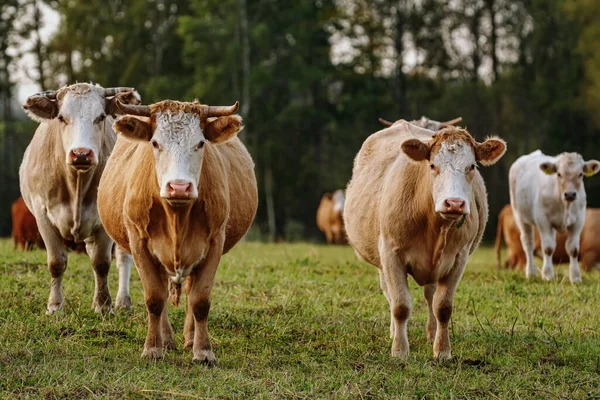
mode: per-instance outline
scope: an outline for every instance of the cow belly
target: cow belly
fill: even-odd
[[[47,215],[52,224],[57,228],[63,238],[71,241],[80,242],[93,235],[94,232],[100,224],[96,209],[91,207],[83,207],[79,221],[75,221],[74,215],[70,207],[62,205],[58,205],[47,210]]]
[[[442,256],[436,268],[433,268],[431,264],[431,255],[427,255],[418,259],[413,258],[406,264],[407,266],[408,272],[419,285],[423,286],[436,283],[450,273],[455,264],[455,255],[447,256]]]

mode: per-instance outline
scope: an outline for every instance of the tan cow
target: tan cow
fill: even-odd
[[[421,119],[417,120],[409,121],[411,124],[416,125],[422,128],[430,130],[435,132],[446,127],[453,126],[462,121],[462,116],[449,121],[443,122],[436,121],[422,115]],[[378,118],[379,122],[385,127],[389,127],[404,120],[399,120],[394,123],[386,120],[382,118]]]
[[[343,211],[345,199],[344,191],[340,189],[335,191],[333,194],[329,193],[324,194],[317,210],[317,225],[321,231],[325,234],[328,244],[343,244],[347,243],[345,234],[343,218]]]
[[[166,305],[170,280],[180,287],[184,279],[187,298],[187,307],[184,330],[185,347],[193,347],[193,360],[213,365],[216,361],[210,345],[207,321],[214,277],[222,255],[229,251],[249,229],[257,209],[257,185],[251,156],[236,135],[242,126],[241,118],[236,114],[238,103],[231,107],[217,107],[166,100],[149,106],[122,106],[123,111],[141,117],[127,116],[120,119],[113,126],[120,134],[99,186],[99,210],[102,221],[107,231],[117,244],[132,254],[142,282],[148,314],[148,331],[142,356],[155,359],[164,357],[164,348],[174,347],[175,343]]]
[[[23,106],[27,114],[40,124],[25,152],[19,172],[21,192],[25,202],[35,217],[40,232],[47,249],[47,261],[51,276],[51,286],[47,309],[49,314],[63,309],[62,279],[67,265],[67,244],[84,242],[95,273],[95,291],[92,307],[96,312],[112,310],[112,302],[107,279],[112,256],[113,242],[102,227],[98,214],[96,201],[98,184],[106,162],[116,139],[112,126],[113,118],[119,111],[116,105],[117,99],[124,102],[139,103],[139,95],[131,88],[105,88],[84,83],[79,83],[61,88],[57,91],[40,93],[29,97]],[[120,281],[116,307],[130,308],[129,279],[131,256],[117,250],[117,263]]]
[[[391,315],[390,335],[393,339],[392,357],[408,357],[407,321],[413,309],[406,275],[411,275],[420,286],[424,286],[424,292],[428,305],[427,338],[434,342],[433,353],[436,358],[449,359],[451,355],[448,326],[452,311],[455,291],[464,271],[469,256],[479,244],[488,218],[487,194],[483,180],[477,168],[477,161],[486,166],[494,164],[505,153],[505,143],[501,139],[491,138],[482,143],[477,143],[466,130],[455,127],[448,127],[436,133],[423,129],[405,121],[401,121],[368,137],[355,159],[352,178],[347,188],[344,216],[348,238],[358,256],[379,269],[381,287],[389,303]]]
[[[12,231],[11,236],[13,240],[15,249],[19,246],[24,251],[32,250],[34,245],[41,249],[45,249],[45,246],[37,226],[35,218],[29,210],[22,197],[19,197],[12,205],[11,209],[12,223]]]
[[[514,220],[512,209],[509,203],[501,211],[498,217],[498,225],[495,246],[497,261],[497,267],[500,268],[501,264],[501,242],[504,237],[508,252],[508,257],[504,265],[509,268],[524,270],[526,263],[526,257],[521,244],[520,235],[520,231]],[[588,272],[594,269],[600,269],[600,209],[592,208],[586,208],[585,222],[580,237],[580,245],[579,260],[584,271]],[[566,250],[567,233],[556,233],[556,247],[552,257],[553,263],[557,264],[569,262],[569,256]],[[542,257],[540,236],[536,228],[534,228],[535,240],[535,256]]]

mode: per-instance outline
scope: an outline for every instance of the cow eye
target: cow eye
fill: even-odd
[[[583,173],[580,173],[579,176],[579,178],[583,178]]]
[[[58,120],[62,123],[67,124],[66,120],[65,119],[62,115],[59,114],[57,117]]]
[[[559,173],[557,173],[558,178],[561,178],[563,176]]]
[[[97,120],[93,121],[97,124],[100,123],[105,120],[106,116],[106,114],[102,113],[104,114],[102,114],[95,119]]]
[[[198,150],[204,147],[206,141],[204,140],[202,140],[196,145],[195,150]]]
[[[477,167],[477,165],[476,164],[472,164],[470,168],[471,170],[475,170]]]
[[[160,147],[156,140],[151,140],[151,142],[150,142],[152,145],[156,150],[160,150]]]
[[[436,168],[434,164],[432,162],[430,165],[430,169],[433,171],[435,171]]]

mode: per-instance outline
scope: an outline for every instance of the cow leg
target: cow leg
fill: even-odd
[[[526,259],[526,268],[525,266],[526,276],[528,279],[537,276],[537,270],[535,266],[534,259],[534,235],[533,226],[528,224],[521,223],[519,219],[515,216],[515,221],[519,227],[521,233],[520,237],[523,249]]]
[[[119,279],[119,284],[115,307],[117,309],[131,310],[131,305],[132,305],[129,288],[130,282],[130,276],[132,263],[133,261],[132,256],[121,249],[115,244],[116,248],[116,264],[118,269]]]
[[[161,324],[163,339],[164,348],[167,349],[172,349],[172,350],[176,349],[176,343],[174,337],[173,329],[168,316],[168,307],[165,306],[162,313],[161,318]]]
[[[325,232],[326,238],[328,244],[333,244],[333,236],[331,231],[330,230],[326,230]]]
[[[552,256],[555,250],[556,246],[556,231],[552,227],[548,226],[541,226],[541,224],[538,228],[540,233],[541,243],[541,248],[543,256],[542,278],[545,280],[554,280],[554,272]]]
[[[412,308],[412,298],[408,287],[406,266],[402,264],[396,252],[397,250],[393,241],[387,241],[382,237],[380,237],[379,244],[379,250],[381,257],[382,269],[388,292],[390,308],[394,321],[394,334],[392,346],[392,357],[405,358],[409,355],[409,346],[407,334],[407,324]]]
[[[112,252],[113,242],[103,229],[100,229],[94,237],[87,238],[85,241],[86,245],[86,250],[91,260],[95,276],[95,291],[92,306],[95,312],[112,312],[112,299],[110,293],[108,282],[108,275],[112,258]]]
[[[380,282],[380,286],[389,304],[390,300],[390,297],[388,293],[387,285],[383,274],[383,272],[380,268],[379,272]],[[394,319],[393,314],[390,313],[390,325],[389,329],[390,339],[393,339],[395,330],[394,323]]]
[[[192,313],[194,325],[193,346],[193,361],[202,363],[211,367],[216,364],[216,358],[212,350],[208,330],[208,316],[210,308],[210,299],[214,278],[221,258],[223,247],[224,237],[222,236],[215,240],[211,240],[208,254],[205,260],[199,266],[194,269],[190,275],[187,313]]]
[[[569,274],[570,282],[574,284],[577,283],[581,283],[581,272],[579,267],[578,262],[581,228],[568,232],[568,235],[566,243],[566,249],[569,256],[570,261],[569,266]]]
[[[456,289],[464,271],[468,257],[468,252],[463,250],[457,257],[453,268],[449,275],[439,282],[433,298],[433,308],[437,322],[437,327],[433,349],[434,357],[441,360],[447,360],[451,359],[451,350],[448,326],[452,314],[454,297]]]
[[[427,302],[428,306],[428,316],[426,330],[427,338],[430,343],[433,343],[436,335],[437,325],[435,314],[433,310],[433,301],[434,295],[437,289],[437,284],[432,284],[424,286],[424,296]]]

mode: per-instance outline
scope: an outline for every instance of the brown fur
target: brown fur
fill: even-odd
[[[24,251],[32,250],[34,245],[41,249],[45,249],[45,246],[38,228],[34,215],[29,210],[22,197],[19,197],[12,205],[11,209],[12,221],[12,237],[15,249],[19,246]]]
[[[503,238],[506,243],[508,252],[508,257],[504,264],[505,268],[524,270],[526,264],[526,260],[520,239],[520,232],[518,227],[515,223],[512,208],[509,203],[501,211],[498,216],[498,226],[495,247],[497,258],[497,267],[500,268],[501,264],[501,243]],[[585,222],[581,233],[579,254],[578,258],[584,271],[589,271],[600,268],[600,248],[599,244],[600,232],[600,209],[591,208],[587,208]],[[556,247],[552,257],[554,263],[569,263],[569,258],[566,248],[567,233],[557,233],[556,238]],[[535,254],[540,257],[542,253],[540,237],[536,227],[534,228],[535,240]]]
[[[147,142],[127,140],[119,136],[100,184],[98,201],[100,216],[107,231],[117,244],[132,254],[142,280],[149,316],[149,328],[143,355],[157,359],[163,356],[163,348],[174,346],[174,340],[165,305],[168,295],[168,270],[172,271],[177,267],[186,268],[205,256],[185,280],[184,286],[187,296],[187,307],[184,331],[185,346],[193,346],[194,360],[213,363],[214,359],[210,347],[206,317],[210,304],[210,294],[214,277],[221,255],[228,252],[248,230],[255,216],[258,200],[253,160],[238,137],[217,145],[207,141],[204,147],[204,158],[198,191],[198,198],[182,206],[173,207],[160,197],[152,148]],[[162,102],[152,106],[153,111],[169,109],[193,112],[197,103]],[[230,123],[210,122],[220,124],[228,135]],[[240,121],[239,116],[221,117],[222,119]],[[170,287],[178,292],[177,284]],[[166,264],[161,265],[159,258]]]
[[[355,159],[352,178],[348,186],[344,215],[347,235],[358,256],[380,269],[382,288],[393,310],[412,306],[405,274],[411,274],[418,284],[426,287],[426,295],[432,296],[431,287],[439,286],[432,300],[428,302],[430,309],[427,332],[434,332],[437,318],[437,331],[434,347],[434,356],[448,359],[450,353],[447,326],[452,308],[453,294],[469,254],[479,245],[488,218],[487,195],[484,183],[479,172],[475,169],[472,181],[471,211],[460,228],[456,228],[457,222],[445,220],[435,212],[432,194],[432,180],[429,163],[425,161],[416,162],[403,152],[421,152],[419,141],[425,145],[425,155],[416,159],[433,158],[444,141],[464,141],[471,147],[475,155],[480,146],[464,128],[448,127],[436,133],[420,128],[405,121],[401,121],[388,128],[371,135],[364,143]],[[391,334],[393,338],[392,355],[405,357],[408,353],[408,342],[406,338],[405,321],[392,314]],[[500,144],[497,150],[505,151],[504,145]]]
[[[334,203],[331,193],[325,193],[322,198],[318,207],[316,218],[317,225],[323,234],[325,234],[326,238],[328,244],[346,244],[347,242],[344,226],[343,213],[334,210]]]

